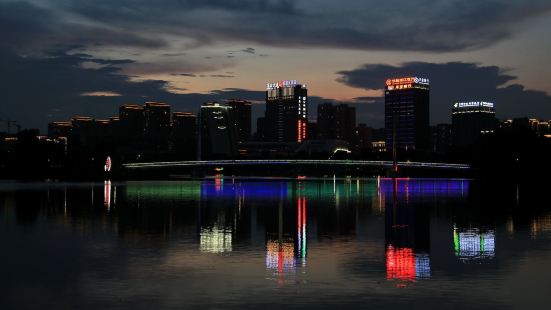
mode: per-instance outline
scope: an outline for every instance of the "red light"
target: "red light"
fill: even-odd
[[[414,282],[416,274],[415,267],[415,258],[414,254],[413,249],[409,248],[396,248],[392,245],[388,245],[386,252],[386,262],[387,280],[398,280],[406,282]]]
[[[302,142],[302,134],[301,136],[302,128],[302,123],[300,119],[297,122],[297,140],[299,143]]]

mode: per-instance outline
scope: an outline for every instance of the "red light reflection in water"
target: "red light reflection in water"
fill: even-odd
[[[104,180],[104,204],[108,209],[108,210],[110,209],[111,195],[111,182],[110,180],[106,180],[105,182]]]
[[[386,264],[387,280],[397,280],[405,283],[402,283],[397,286],[406,286],[408,282],[412,282],[416,279],[415,257],[414,252],[412,248],[396,248],[392,245],[388,245],[386,252]]]
[[[215,188],[216,192],[220,192],[222,190],[223,182],[223,175],[219,174],[218,174],[216,175],[215,176]]]

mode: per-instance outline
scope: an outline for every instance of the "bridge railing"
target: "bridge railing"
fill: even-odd
[[[359,166],[382,167],[393,167],[393,161],[377,161],[355,160],[316,160],[294,159],[271,159],[269,160],[238,160],[184,161],[158,162],[130,163],[123,164],[123,168],[131,169],[150,168],[191,166],[195,167],[214,166],[268,165],[321,165],[344,166]],[[451,169],[466,170],[471,168],[470,165],[462,164],[440,163],[414,162],[407,161],[405,162],[398,162],[399,167],[427,168],[446,169]]]

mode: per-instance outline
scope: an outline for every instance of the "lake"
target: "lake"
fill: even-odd
[[[551,300],[551,193],[531,190],[528,186],[513,185],[489,189],[475,181],[460,179],[358,179],[354,178],[298,179],[244,179],[219,176],[203,180],[78,183],[34,183],[0,182],[0,291],[0,309],[57,308],[61,309],[252,308],[415,308],[546,309]]]

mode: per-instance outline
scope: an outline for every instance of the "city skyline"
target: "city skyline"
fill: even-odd
[[[441,5],[418,5],[398,0],[392,3],[348,2],[341,5],[327,1],[209,1],[198,3],[191,1],[173,1],[161,4],[127,0],[115,2],[102,1],[96,5],[71,3],[64,1],[1,1],[0,25],[11,30],[0,44],[1,83],[6,89],[0,118],[16,120],[24,127],[45,128],[45,123],[78,114],[105,117],[122,102],[166,101],[179,110],[197,111],[202,103],[228,98],[240,98],[253,102],[253,118],[263,113],[263,81],[291,78],[308,81],[311,119],[318,103],[333,101],[356,106],[359,121],[378,127],[382,125],[384,112],[383,85],[378,81],[394,76],[425,76],[433,81],[431,120],[433,124],[450,121],[448,106],[453,103],[476,99],[499,103],[497,118],[528,116],[551,119],[550,65],[548,61],[551,45],[543,38],[551,24],[551,5],[545,1],[534,1],[529,7],[521,1],[463,3],[453,0],[444,1]],[[216,27],[202,21],[217,19]]]

